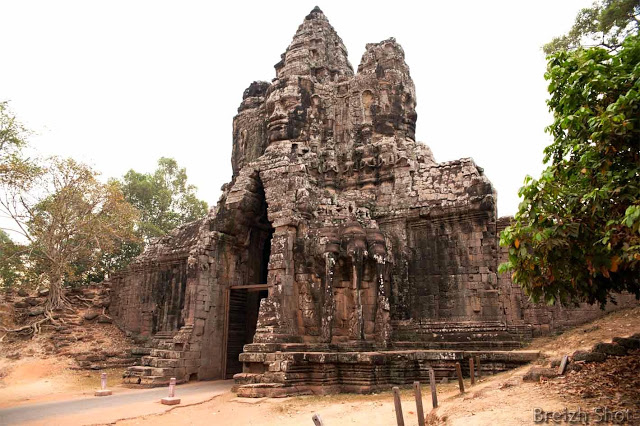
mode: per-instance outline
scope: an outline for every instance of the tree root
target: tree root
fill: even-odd
[[[113,320],[113,318],[106,314],[106,309],[108,308],[104,307],[103,306],[102,315],[105,317],[111,320]]]
[[[6,335],[10,333],[14,333],[18,334],[26,332],[25,334],[27,335],[31,334],[33,338],[41,332],[41,327],[43,323],[50,322],[55,325],[57,321],[53,318],[51,310],[45,309],[44,316],[45,314],[45,318],[24,326],[12,329],[8,329],[4,327],[0,327],[5,334],[0,341],[2,341]]]
[[[62,294],[60,294],[56,297],[52,291],[45,304],[45,309],[51,312],[55,310],[61,309],[68,310],[72,310],[71,305],[71,301],[67,297]]]
[[[49,322],[53,325],[67,325],[66,321],[62,318],[54,319],[53,314],[54,311],[64,311],[76,313],[69,298],[58,292],[52,292],[44,305],[44,318],[43,318],[21,327],[10,329],[0,326],[0,331],[5,332],[0,339],[1,343],[7,335],[11,333],[30,335],[32,338],[41,333],[41,326]],[[88,307],[92,306],[88,303],[93,301],[77,295],[73,295],[77,299]],[[110,319],[113,319],[106,314],[106,308],[103,308],[103,314]]]
[[[87,307],[91,307],[93,300],[89,299],[83,297],[78,295],[75,295],[71,297],[73,297],[79,301],[84,305]]]

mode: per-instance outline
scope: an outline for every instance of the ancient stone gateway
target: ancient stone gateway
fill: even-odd
[[[166,384],[171,376],[179,380],[235,378],[240,396],[274,396],[308,392],[365,391],[428,379],[428,367],[433,367],[438,378],[453,375],[455,362],[479,355],[485,372],[504,370],[529,360],[536,354],[512,351],[533,335],[597,316],[597,308],[570,310],[531,305],[507,277],[496,274],[501,255],[497,235],[509,219],[497,219],[495,191],[481,169],[470,158],[438,164],[427,146],[415,141],[416,93],[401,46],[392,39],[368,45],[355,74],[344,45],[320,9],[315,8],[304,20],[276,68],[274,82],[253,82],[245,91],[233,125],[233,175],[217,205],[202,219],[179,228],[154,243],[126,270],[111,278],[112,297],[111,314],[123,329],[152,339],[142,366],[130,367],[125,381],[147,385]]]

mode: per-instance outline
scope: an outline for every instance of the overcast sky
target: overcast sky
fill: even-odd
[[[418,112],[417,139],[430,146],[438,162],[471,156],[497,188],[499,216],[516,213],[518,202],[517,192],[526,174],[538,176],[542,168],[542,149],[551,142],[543,128],[552,122],[546,104],[545,59],[540,46],[569,29],[579,9],[590,5],[592,0],[484,1],[290,1],[241,1],[218,3],[211,1],[58,1],[0,0],[0,39],[3,43],[0,70],[0,100],[9,100],[12,109],[36,134],[31,143],[41,154],[70,156],[91,164],[106,177],[119,177],[132,168],[140,172],[152,172],[159,157],[175,157],[187,170],[190,182],[198,186],[199,197],[214,205],[218,200],[221,185],[231,179],[232,119],[240,103],[244,89],[254,80],[270,80],[276,75],[273,67],[289,44],[299,24],[317,3],[348,47],[351,64],[357,69],[365,44],[393,37],[403,46],[417,90]]]

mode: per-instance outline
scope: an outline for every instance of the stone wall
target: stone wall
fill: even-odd
[[[198,239],[199,229],[202,224],[202,220],[179,227],[168,235],[152,243],[141,256],[136,259],[124,273],[119,273],[110,278],[112,288],[111,295],[113,302],[110,310],[119,326],[142,336],[150,336],[160,331],[177,331],[184,325],[189,313],[185,312],[189,305],[187,288],[188,262],[189,251]]]
[[[430,218],[416,221],[410,224],[410,244],[414,255],[410,266],[411,300],[411,317],[417,319],[470,321],[482,319],[499,320],[500,316],[496,285],[495,262],[496,245],[495,222],[489,212]]]

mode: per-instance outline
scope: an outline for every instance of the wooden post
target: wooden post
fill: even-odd
[[[404,421],[402,412],[401,401],[398,387],[393,387],[392,390],[393,390],[394,400],[395,409],[397,422],[397,426],[404,426]]]
[[[418,426],[425,426],[425,418],[423,408],[421,392],[421,386],[419,381],[414,381],[414,387],[416,404],[418,420]]]
[[[324,425],[322,420],[320,416],[316,413],[314,413],[312,417],[312,419],[314,423],[315,426],[322,426]]]
[[[456,362],[455,366],[459,384],[460,393],[464,393],[464,386],[462,373],[461,368],[461,366],[459,362]]]
[[[559,367],[558,372],[559,375],[563,375],[565,372],[567,366],[568,360],[568,356],[566,355],[564,355],[561,362]]]
[[[429,367],[429,377],[431,390],[432,398],[432,405],[434,409],[437,408],[438,404],[437,397],[437,392],[435,378],[435,374],[433,368]]]
[[[480,357],[478,356],[476,357],[474,357],[477,371],[477,377],[479,381],[481,378],[481,364]]]
[[[471,385],[474,385],[475,383],[475,373],[474,360],[472,356],[469,360],[470,377]]]

